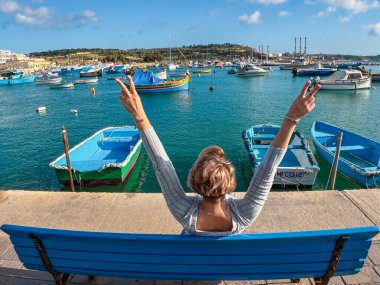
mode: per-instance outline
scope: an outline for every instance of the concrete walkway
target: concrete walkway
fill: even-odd
[[[13,224],[64,229],[111,232],[154,233],[179,233],[181,228],[171,215],[161,194],[143,194],[81,193],[26,191],[0,191],[0,224]],[[375,225],[380,227],[380,189],[369,190],[294,192],[272,192],[259,218],[245,232],[277,232],[328,229]],[[49,273],[32,271],[24,268],[18,259],[8,238],[4,233],[0,232],[0,284],[54,284]],[[70,278],[68,284],[202,284],[292,284],[289,280],[229,281],[207,282],[156,280],[133,280],[97,277],[92,282],[88,281],[86,276],[76,276]],[[334,277],[330,284],[380,284],[380,234],[373,243],[365,265],[362,271],[357,275],[341,277]],[[302,279],[300,284],[314,284],[311,279]],[[237,198],[243,193],[236,193]]]

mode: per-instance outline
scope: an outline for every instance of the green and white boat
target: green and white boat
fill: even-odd
[[[69,155],[74,183],[90,187],[101,185],[115,185],[125,179],[131,171],[140,154],[142,142],[139,132],[135,127],[126,126],[122,127],[110,127],[100,130],[68,151]],[[59,182],[65,185],[69,185],[69,175],[67,169],[65,154],[63,154],[49,164],[55,171]]]

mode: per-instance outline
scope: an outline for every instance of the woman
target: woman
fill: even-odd
[[[225,158],[223,150],[216,146],[205,148],[200,154],[189,174],[188,185],[197,195],[186,195],[180,183],[175,170],[160,141],[149,121],[145,113],[139,96],[136,91],[132,78],[128,75],[129,89],[118,79],[116,81],[121,89],[120,101],[133,118],[140,132],[145,147],[151,160],[168,207],[176,219],[183,227],[186,234],[216,236],[228,235],[240,233],[248,227],[260,213],[273,183],[276,170],[283,157],[295,127],[301,118],[315,108],[315,94],[321,86],[317,85],[309,94],[310,80],[305,84],[300,93],[291,106],[274,141],[268,150],[267,154],[255,173],[244,197],[239,200],[227,194],[234,191],[236,186],[235,171],[230,161]]]

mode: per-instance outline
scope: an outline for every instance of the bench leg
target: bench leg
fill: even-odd
[[[52,276],[55,281],[56,285],[65,285],[70,275],[66,273],[61,276],[61,274],[54,269],[47,255],[46,251],[42,242],[38,237],[33,234],[29,234],[29,237],[32,239],[41,258],[42,262],[46,269]]]

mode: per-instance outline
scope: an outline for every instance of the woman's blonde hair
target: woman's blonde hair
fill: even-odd
[[[236,186],[235,170],[230,161],[225,158],[223,149],[217,146],[211,146],[204,149],[199,155],[189,174],[187,182],[189,187],[195,192],[204,197],[214,198],[218,198],[235,190]]]

